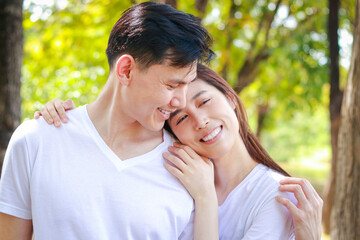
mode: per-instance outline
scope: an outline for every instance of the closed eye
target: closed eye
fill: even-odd
[[[179,119],[176,124],[177,126],[179,124],[189,116],[187,115],[185,115]]]
[[[208,99],[204,100],[204,101],[200,103],[199,107],[200,107],[210,101],[212,99]]]
[[[167,85],[168,89],[173,90],[177,88],[179,86],[175,85]]]

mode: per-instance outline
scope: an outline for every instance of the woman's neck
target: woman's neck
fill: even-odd
[[[242,140],[240,138],[240,143],[236,143],[232,149],[227,155],[222,157],[218,159],[213,159],[215,168],[215,185],[218,198],[218,204],[221,205],[225,200],[232,190],[242,182],[246,177],[254,168],[258,163],[253,160],[249,154]]]

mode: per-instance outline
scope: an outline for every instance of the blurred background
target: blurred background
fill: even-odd
[[[214,39],[213,49],[218,57],[209,65],[231,84],[245,104],[252,129],[257,135],[272,157],[294,176],[308,179],[325,201],[324,210],[324,232],[323,239],[329,239],[330,227],[330,210],[333,203],[326,198],[334,195],[334,184],[336,173],[330,169],[336,162],[338,133],[340,125],[340,109],[350,67],[354,28],[356,0],[330,0],[326,1],[312,0],[174,0],[160,2],[170,4],[176,8],[199,17]],[[19,119],[11,127],[28,118],[32,118],[34,112],[42,107],[44,103],[55,98],[65,99],[72,98],[77,106],[92,102],[98,95],[107,79],[108,67],[105,52],[109,35],[112,27],[123,11],[132,5],[143,1],[127,0],[14,0],[18,25],[14,21],[8,32],[17,32],[16,39],[23,37],[16,55],[21,69],[19,88],[21,92],[21,98],[11,100],[20,106],[10,109]]]

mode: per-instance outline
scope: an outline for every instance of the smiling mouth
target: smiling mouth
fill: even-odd
[[[172,113],[169,111],[163,110],[165,109],[158,108],[160,112],[164,114],[169,115]]]
[[[212,131],[212,132],[201,139],[199,140],[202,142],[206,142],[210,141],[216,137],[217,137],[220,132],[221,132],[222,128],[222,126],[220,126],[218,127]]]

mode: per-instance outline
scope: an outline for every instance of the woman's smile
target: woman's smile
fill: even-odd
[[[210,144],[216,141],[220,138],[222,131],[222,126],[218,126],[209,133],[207,133],[199,140],[202,142]]]

